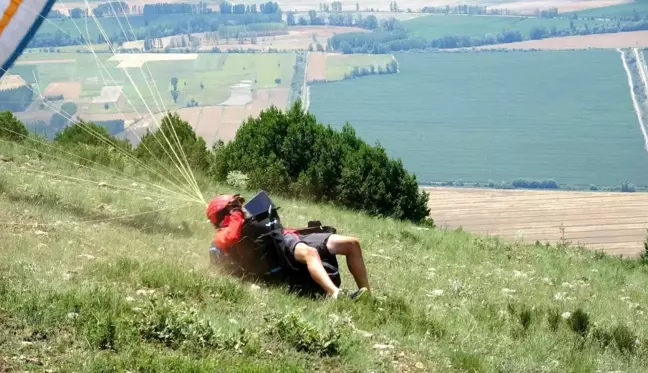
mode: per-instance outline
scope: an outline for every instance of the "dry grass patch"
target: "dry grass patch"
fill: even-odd
[[[82,82],[76,81],[72,82],[54,82],[49,84],[46,88],[43,93],[44,96],[59,95],[63,95],[65,99],[78,99],[81,95],[82,90],[83,86]]]

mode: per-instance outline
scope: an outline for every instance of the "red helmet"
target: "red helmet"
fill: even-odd
[[[227,212],[227,208],[228,208],[230,204],[235,198],[241,196],[238,194],[234,194],[232,195],[219,195],[212,199],[209,204],[207,208],[206,213],[208,218],[213,224],[217,224],[222,221]]]

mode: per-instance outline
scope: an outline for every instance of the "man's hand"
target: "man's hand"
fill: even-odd
[[[244,198],[240,196],[236,196],[230,203],[230,209],[231,211],[240,210],[244,201]]]

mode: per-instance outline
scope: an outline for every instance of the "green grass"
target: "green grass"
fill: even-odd
[[[0,163],[0,241],[0,366],[3,370],[95,372],[99,371],[214,372],[394,372],[411,371],[442,372],[583,372],[606,371],[643,372],[648,368],[646,292],[648,268],[636,261],[626,261],[566,247],[529,246],[444,230],[420,230],[412,225],[276,197],[286,226],[302,226],[313,217],[361,240],[375,297],[358,303],[301,299],[278,288],[244,283],[209,269],[207,248],[214,232],[204,217],[204,205],[183,206],[169,198],[126,192],[26,171],[33,169],[143,189],[146,180],[121,181],[99,173],[98,168],[88,171],[2,143],[0,151],[7,161]],[[232,190],[208,183],[200,178],[206,197]],[[116,161],[132,178],[145,179],[143,170]],[[117,220],[128,212],[145,212],[166,207],[173,210]],[[343,287],[355,287],[342,259]]]
[[[297,57],[293,54],[199,54],[196,60],[154,61],[141,68],[127,68],[129,77],[123,69],[117,67],[119,61],[109,61],[113,54],[96,54],[99,64],[92,54],[64,53],[29,53],[21,56],[20,61],[56,60],[71,60],[75,62],[36,64],[40,86],[44,89],[49,84],[56,81],[83,81],[82,97],[89,98],[99,95],[105,79],[108,85],[114,85],[114,81],[123,88],[124,95],[129,99],[138,112],[147,112],[145,102],[155,111],[155,98],[159,103],[158,89],[165,106],[174,109],[183,107],[185,103],[193,98],[202,106],[219,104],[230,96],[229,87],[243,80],[255,80],[257,89],[291,86],[293,67]],[[32,66],[22,65],[9,69],[33,81]],[[173,104],[171,93],[171,77],[178,77],[178,89],[180,93],[177,104]],[[124,112],[134,112],[133,107],[126,101],[120,109]],[[101,104],[92,110],[100,113],[106,113]],[[105,65],[110,75],[107,75],[101,64]],[[276,78],[282,79],[280,85],[275,82]],[[97,78],[96,83],[87,79]],[[199,87],[202,81],[204,88]]]
[[[384,67],[384,66],[392,61],[391,55],[361,54],[353,54],[349,55],[331,55],[327,57],[327,81],[331,81],[342,80],[347,73],[351,73],[353,67],[368,67],[372,65],[377,67],[380,66]]]
[[[617,185],[626,179],[637,185],[648,185],[648,171],[642,134],[632,105],[626,75],[617,51],[542,51],[544,52],[396,54],[400,67],[400,74],[379,76],[364,80],[336,82],[311,87],[310,109],[322,121],[340,129],[347,120],[367,142],[381,141],[391,156],[400,157],[408,169],[416,174],[419,182],[455,181],[462,178],[465,182],[512,181],[517,178],[536,179],[554,179],[560,184],[605,186]]]
[[[575,12],[565,13],[564,16],[569,16],[575,14],[579,17],[586,18],[590,17],[605,18],[632,18],[635,14],[635,10],[640,17],[645,18],[648,14],[648,0],[635,0],[635,1],[625,4],[616,5],[591,9]]]
[[[528,37],[529,32],[533,27],[543,26],[550,30],[554,25],[557,29],[565,29],[570,27],[570,20],[566,19],[551,19],[516,17],[489,16],[449,15],[427,15],[402,22],[406,30],[414,36],[422,37],[429,40],[451,35],[462,35],[474,37],[479,37],[488,34],[496,34],[506,30],[519,30],[524,37]],[[575,27],[583,26],[587,24],[590,28],[598,24],[605,24],[605,21],[595,21],[573,20]]]

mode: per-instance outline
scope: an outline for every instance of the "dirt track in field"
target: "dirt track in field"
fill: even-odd
[[[519,237],[530,243],[538,241],[556,243],[562,238],[575,244],[582,244],[589,248],[602,250],[610,254],[629,256],[639,255],[643,250],[643,243],[648,227],[648,193],[569,192],[557,191],[509,190],[442,188],[424,188],[430,194],[429,203],[432,217],[438,226],[453,229],[461,227],[465,231],[473,233],[495,235],[514,240]],[[561,224],[564,228],[564,237],[561,232]]]

